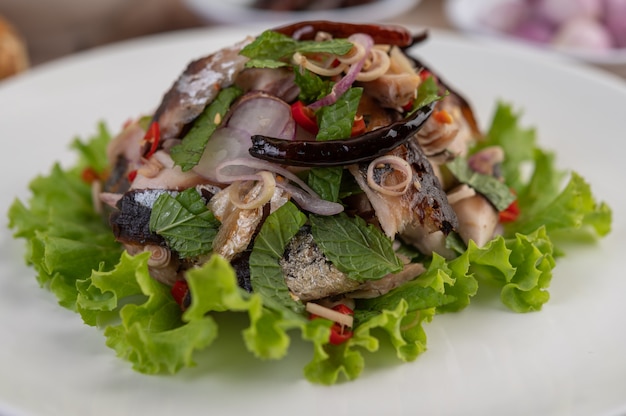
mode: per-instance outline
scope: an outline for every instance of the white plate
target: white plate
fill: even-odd
[[[240,24],[264,22],[280,23],[308,20],[332,20],[350,22],[359,22],[378,21],[400,15],[416,6],[422,0],[376,0],[370,3],[357,6],[327,10],[320,10],[281,12],[252,8],[253,0],[182,0],[190,9],[208,21],[213,22],[233,24]]]
[[[511,102],[524,111],[524,124],[537,126],[541,144],[558,152],[559,165],[575,168],[590,181],[597,196],[611,205],[615,215],[613,233],[600,243],[572,251],[557,264],[551,289],[552,299],[540,313],[516,314],[481,296],[463,312],[436,317],[427,327],[429,350],[412,363],[400,364],[394,356],[366,355],[366,370],[359,380],[326,388],[309,384],[301,374],[311,355],[310,347],[294,339],[287,359],[277,362],[260,362],[245,351],[235,330],[224,330],[216,344],[197,358],[199,366],[172,376],[141,376],[105,346],[102,332],[84,325],[78,315],[57,306],[54,297],[35,283],[34,272],[23,264],[24,245],[3,228],[0,251],[0,414],[33,415],[166,415],[223,414],[374,415],[613,415],[626,414],[626,314],[624,266],[626,199],[623,189],[623,160],[626,147],[626,84],[621,80],[574,65],[567,66],[532,54],[519,55],[507,44],[486,46],[433,30],[431,40],[414,51],[470,97],[484,125],[499,98]],[[190,60],[259,31],[230,29],[217,31],[192,31],[145,39],[93,51],[41,67],[24,76],[0,84],[2,167],[0,210],[4,214],[15,196],[27,197],[26,183],[37,173],[47,172],[54,160],[73,161],[67,145],[75,135],[93,134],[100,119],[116,130],[127,118],[153,111],[163,93]]]
[[[550,45],[542,45],[525,41],[489,27],[485,22],[485,17],[496,5],[511,0],[446,0],[445,7],[446,14],[452,24],[457,28],[470,34],[477,35],[486,38],[492,37],[501,38],[505,38],[520,45],[536,48],[571,57],[591,63],[611,65],[626,64],[626,48],[614,49],[607,51],[601,51],[585,50],[577,48],[568,48],[562,47],[558,48]]]

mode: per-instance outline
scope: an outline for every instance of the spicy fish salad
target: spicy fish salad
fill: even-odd
[[[533,129],[521,127],[514,107],[499,102],[488,129],[482,130],[470,103],[445,77],[413,55],[429,37],[400,27],[315,21],[274,28],[189,63],[150,114],[133,118],[114,136],[103,124],[93,138],[72,143],[80,158],[72,169],[53,168],[49,175],[33,179],[29,203],[16,200],[9,210],[10,227],[28,242],[27,261],[36,269],[39,282],[56,294],[62,306],[78,311],[87,324],[103,328],[106,344],[143,373],[175,372],[194,364],[194,355],[210,346],[218,335],[217,314],[228,311],[247,314],[250,323],[241,336],[249,352],[264,360],[284,357],[294,334],[313,344],[313,357],[303,370],[310,382],[328,384],[356,378],[364,369],[363,351],[375,352],[386,337],[402,361],[414,361],[426,348],[426,324],[439,314],[459,311],[468,306],[481,284],[497,285],[502,303],[515,312],[537,311],[550,299],[548,290],[562,235],[604,236],[611,231],[611,209],[593,197],[590,187],[577,173],[557,170],[553,154],[538,147]]]

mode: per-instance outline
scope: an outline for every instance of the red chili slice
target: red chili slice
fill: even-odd
[[[300,126],[307,131],[315,135],[318,133],[319,129],[317,122],[316,117],[313,111],[309,108],[301,101],[295,101],[291,106],[291,110],[292,116],[296,122]]]
[[[353,331],[350,329],[338,323],[335,323],[331,326],[331,330],[329,338],[329,343],[333,345],[339,345],[345,342],[353,336]],[[343,314],[350,315],[354,314],[353,310],[347,306],[343,304],[338,304],[332,308],[332,309]],[[314,314],[310,314],[309,319],[316,319],[321,317]]]
[[[90,184],[97,180],[99,180],[100,177],[98,173],[91,167],[86,167],[81,173],[81,179],[86,183]]]
[[[364,133],[366,128],[365,120],[364,119],[362,115],[357,115],[355,117],[351,131],[351,137],[359,135]]]
[[[520,210],[517,198],[516,200],[511,203],[505,210],[499,212],[499,221],[502,223],[513,222],[518,218],[520,214]]]
[[[343,327],[340,324],[336,323],[331,327],[331,331],[329,339],[329,343],[333,345],[339,345],[345,342],[350,339],[353,335],[353,331],[347,328]]]
[[[153,121],[150,125],[144,137],[144,140],[146,143],[150,143],[150,147],[148,151],[144,157],[149,158],[154,154],[158,148],[160,140],[160,128],[158,122]]]
[[[190,302],[189,289],[187,282],[184,280],[177,280],[171,288],[170,292],[176,303],[180,306],[183,311],[188,307]]]

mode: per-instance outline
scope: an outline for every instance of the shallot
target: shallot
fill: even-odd
[[[626,0],[509,0],[498,3],[488,11],[483,20],[485,24],[493,30],[505,33],[530,42],[555,46],[560,48],[589,50],[602,52],[615,48],[626,47]]]

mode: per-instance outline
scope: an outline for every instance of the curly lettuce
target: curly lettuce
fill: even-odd
[[[515,312],[538,311],[549,299],[549,287],[557,257],[565,253],[556,248],[560,236],[582,233],[595,239],[610,233],[611,211],[607,204],[597,202],[588,184],[575,172],[567,173],[556,168],[554,155],[537,147],[534,130],[521,128],[518,116],[509,105],[500,103],[486,137],[477,147],[501,145],[508,156],[502,167],[508,186],[516,192],[521,213],[518,219],[504,227],[504,233],[481,248],[471,242],[467,247],[449,239],[459,254],[451,260],[435,255],[425,261],[426,271],[411,281],[378,298],[358,301],[355,310],[355,326],[352,338],[340,345],[329,344],[330,321],[322,319],[308,320],[303,307],[289,296],[277,262],[286,243],[307,219],[292,203],[268,216],[257,238],[250,261],[254,292],[249,293],[240,288],[233,268],[221,257],[213,256],[202,266],[189,271],[186,276],[191,294],[191,305],[183,313],[170,294],[169,288],[150,277],[147,266],[148,254],[128,255],[115,240],[109,228],[92,206],[90,185],[81,178],[86,168],[99,175],[106,168],[105,149],[111,135],[101,124],[98,134],[86,141],[75,140],[72,145],[79,155],[76,165],[66,170],[56,164],[48,175],[35,178],[31,183],[32,198],[26,203],[16,199],[7,213],[15,236],[26,240],[26,262],[35,269],[39,283],[54,293],[62,306],[77,311],[87,324],[101,329],[108,346],[140,372],[150,374],[176,372],[195,365],[194,356],[209,348],[219,335],[218,313],[241,313],[247,316],[248,324],[241,333],[242,341],[251,354],[261,359],[279,360],[287,354],[294,335],[312,344],[312,359],[303,369],[305,377],[313,383],[328,384],[357,378],[365,368],[365,352],[376,352],[386,337],[400,361],[413,361],[427,349],[426,325],[439,314],[462,311],[484,284],[498,285],[502,303]],[[530,166],[530,175],[522,174]]]

